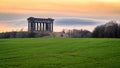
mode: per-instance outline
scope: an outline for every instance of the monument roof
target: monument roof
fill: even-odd
[[[52,20],[53,21],[55,19],[49,18],[38,18],[30,17],[26,20]]]

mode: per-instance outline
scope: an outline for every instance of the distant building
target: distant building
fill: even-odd
[[[28,20],[28,32],[39,32],[43,31],[44,33],[44,31],[53,32],[53,23],[54,19],[50,18],[38,18],[30,17],[26,20]]]

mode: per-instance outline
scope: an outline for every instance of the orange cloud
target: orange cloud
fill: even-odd
[[[120,1],[116,0],[99,0],[101,1],[95,0],[82,0],[84,1],[80,0],[59,0],[61,1],[53,0],[41,0],[43,1],[39,0],[18,0],[20,1],[12,0],[1,0],[0,3],[0,12],[9,13],[21,13],[28,14],[26,13],[32,14],[30,13],[35,14],[52,14],[53,16],[56,15],[62,15],[79,16],[83,15],[82,16],[86,15],[90,16],[88,15],[96,15],[94,16],[99,15],[117,15],[119,16],[120,14],[118,12],[120,11],[119,6],[120,8]]]

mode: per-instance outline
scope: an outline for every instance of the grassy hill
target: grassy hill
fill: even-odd
[[[34,38],[36,39],[31,38],[28,38],[24,39],[0,39],[0,68],[120,68],[120,39],[96,39],[88,38],[90,39],[84,38],[79,39],[71,38]]]

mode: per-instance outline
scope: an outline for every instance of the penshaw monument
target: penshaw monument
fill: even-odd
[[[38,18],[30,17],[26,20],[28,20],[28,32],[53,32],[53,25],[54,19],[50,18]]]

